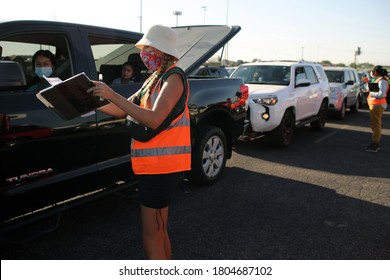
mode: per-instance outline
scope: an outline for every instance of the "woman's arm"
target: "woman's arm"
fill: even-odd
[[[115,104],[111,103],[110,104],[103,106],[97,109],[100,111],[106,114],[113,116],[117,118],[124,118],[126,115],[126,113],[117,106]]]
[[[113,103],[108,104],[97,109],[106,114],[113,116],[117,118],[123,118],[127,115],[125,111],[124,111],[119,107]],[[139,93],[137,92],[131,96],[128,100],[132,101],[132,99]]]
[[[105,99],[110,100],[112,104],[107,105],[101,108],[103,112],[112,113],[110,114],[117,113],[121,110],[122,114],[129,115],[142,124],[155,130],[166,118],[178,101],[182,94],[184,89],[183,81],[180,75],[175,73],[169,76],[167,80],[165,81],[159,94],[152,108],[144,108],[134,104],[131,100],[132,96],[129,100],[118,94],[104,83],[99,82],[95,82],[96,86],[89,89],[88,92]],[[104,108],[109,106],[109,108]]]

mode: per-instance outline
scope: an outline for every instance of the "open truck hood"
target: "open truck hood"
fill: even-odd
[[[177,32],[178,36],[177,47],[180,54],[181,54],[180,59],[177,65],[183,69],[188,74],[190,73],[199,67],[210,58],[241,30],[240,26],[210,25],[203,26],[194,26],[172,27]]]

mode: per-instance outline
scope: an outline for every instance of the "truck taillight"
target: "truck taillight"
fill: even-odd
[[[240,90],[242,94],[242,98],[246,100],[248,97],[249,93],[249,89],[247,85],[241,85],[240,88]]]
[[[240,91],[238,92],[237,90],[236,94],[237,100],[233,102],[229,98],[227,103],[225,104],[232,109],[239,109],[243,108],[246,104],[246,100],[248,99],[249,90],[248,86],[244,85],[241,85],[240,87]]]

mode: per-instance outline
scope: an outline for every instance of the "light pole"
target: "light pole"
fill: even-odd
[[[142,33],[142,0],[140,0],[140,17],[139,15],[140,23],[140,33]]]
[[[228,21],[229,9],[229,0],[227,0],[227,4],[226,15],[226,25],[228,25]]]
[[[182,12],[180,11],[174,11],[173,14],[174,15],[176,16],[176,26],[178,26],[178,16],[182,15]]]
[[[207,6],[202,6],[201,8],[203,9],[204,13],[204,23],[203,24],[205,25],[206,14]]]
[[[227,0],[226,3],[226,25],[228,25],[228,21],[229,9],[229,0]],[[229,47],[228,43],[226,44],[225,59],[226,63],[228,64],[229,51]]]
[[[361,54],[361,48],[359,47],[358,47],[356,52],[355,50],[355,55],[354,62],[355,68],[356,66],[356,60],[357,56]]]

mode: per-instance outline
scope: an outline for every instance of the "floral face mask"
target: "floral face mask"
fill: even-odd
[[[150,51],[141,51],[140,53],[141,59],[145,65],[149,70],[154,71],[158,69],[161,65],[162,62],[160,57],[157,57],[156,52],[152,50],[148,50]]]

